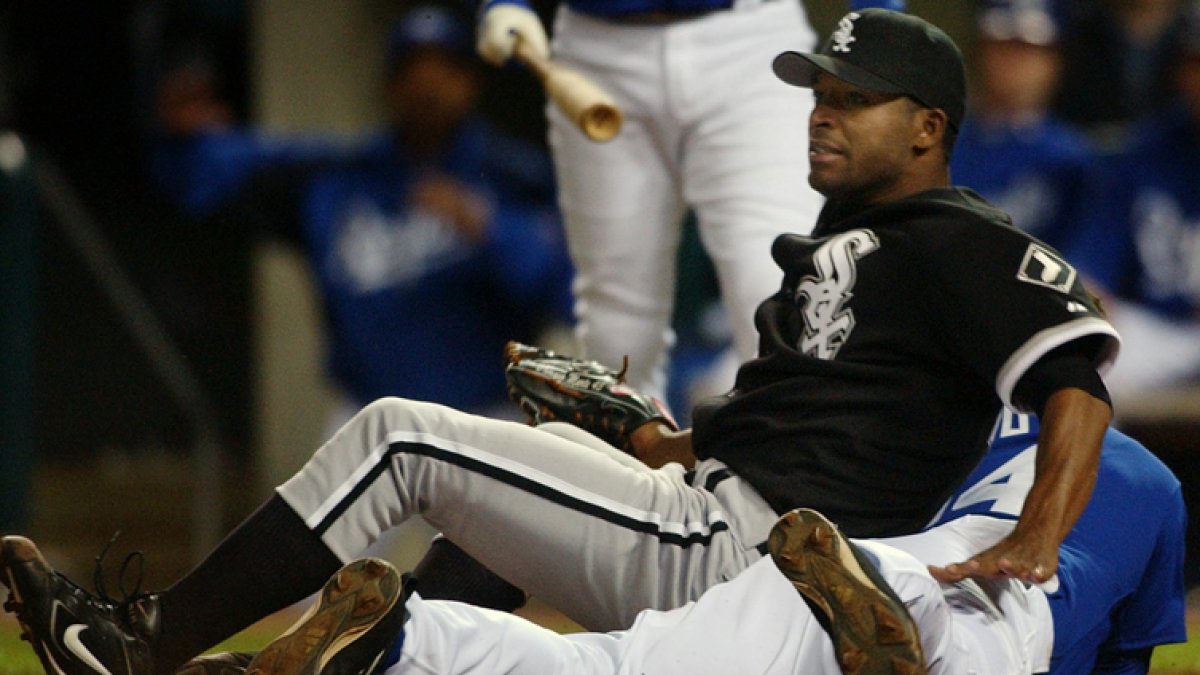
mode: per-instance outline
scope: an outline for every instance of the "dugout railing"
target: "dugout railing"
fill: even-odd
[[[42,154],[31,153],[30,157],[36,189],[40,201],[68,244],[95,280],[98,288],[111,305],[139,351],[192,426],[194,436],[190,453],[191,477],[195,487],[190,506],[190,553],[193,560],[199,560],[219,542],[223,532],[224,501],[222,493],[222,469],[221,436],[216,409],[196,373],[116,254],[114,249],[66,176],[53,159]]]

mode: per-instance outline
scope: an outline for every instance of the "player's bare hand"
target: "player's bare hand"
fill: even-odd
[[[984,578],[1016,578],[1030,583],[1039,584],[1049,580],[1056,572],[1058,563],[1057,546],[1037,537],[1020,537],[1014,534],[1007,537],[992,547],[963,562],[950,564],[943,567],[930,566],[929,571],[934,578],[945,583],[953,583],[969,577]]]
[[[448,223],[453,225],[459,233],[469,241],[478,242],[485,237],[491,214],[491,210],[486,200],[464,184],[446,176],[430,176],[419,181],[413,189],[412,196],[414,203]]]

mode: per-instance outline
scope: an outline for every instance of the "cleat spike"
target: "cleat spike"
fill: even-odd
[[[882,605],[876,604],[871,607],[876,623],[876,634],[881,644],[902,644],[908,637],[905,625]]]

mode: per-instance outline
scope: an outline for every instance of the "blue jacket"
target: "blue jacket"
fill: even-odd
[[[328,368],[335,381],[359,404],[390,395],[437,402],[468,410],[485,409],[506,399],[500,360],[507,339],[532,340],[548,321],[566,319],[571,272],[553,199],[553,183],[548,161],[537,150],[498,135],[480,121],[463,127],[449,151],[432,163],[420,165],[409,156],[397,135],[385,130],[349,147],[335,142],[270,140],[247,132],[212,132],[159,155],[157,167],[169,192],[196,216],[240,219],[248,227],[286,236],[304,246],[321,293],[328,325]],[[409,202],[409,190],[429,171],[468,185],[491,205],[492,221],[482,241],[472,241]]]
[[[1061,248],[1078,220],[1078,212],[1082,203],[1086,172],[1097,157],[1082,134],[1056,119],[1044,117],[1024,124],[988,124],[969,114],[957,137],[951,162],[951,172],[955,184],[973,188],[992,203],[1011,215],[1015,225],[1054,247]]]
[[[1100,283],[1107,291],[1156,311],[1169,318],[1188,320],[1200,317],[1200,129],[1181,105],[1167,115],[1143,125],[1129,149],[1097,167],[1080,230],[1065,252],[1082,273]]]

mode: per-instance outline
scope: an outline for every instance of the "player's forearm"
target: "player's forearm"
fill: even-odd
[[[1103,437],[1111,417],[1109,404],[1079,389],[1067,388],[1054,393],[1047,400],[1041,419],[1035,481],[1026,499],[1014,536],[1035,536],[1058,547],[1088,504],[1095,483]]]

